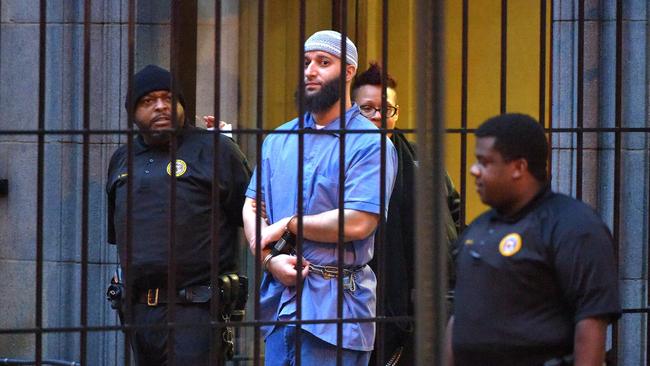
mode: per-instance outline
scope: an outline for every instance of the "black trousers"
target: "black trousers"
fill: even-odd
[[[210,344],[215,351],[221,336],[216,336],[211,340],[209,327],[210,321],[209,303],[203,304],[176,304],[174,308],[174,323],[199,323],[203,326],[179,327],[173,330],[173,346],[175,365],[181,365],[206,366],[210,364]],[[168,329],[150,329],[143,328],[134,330],[131,342],[137,366],[161,366],[168,365],[168,350],[167,346],[170,336]],[[150,307],[145,304],[133,304],[133,321],[135,325],[164,325],[167,321],[167,304],[161,304],[155,307]],[[219,357],[219,362],[221,365],[223,357]]]
[[[553,365],[562,366],[572,365],[573,362],[564,363],[559,360],[564,356],[571,353],[570,347],[564,351],[551,346],[547,347],[536,347],[504,350],[497,347],[489,350],[471,350],[459,351],[454,347],[454,364],[457,366],[473,366],[477,365],[486,366],[543,366],[547,361],[554,360]]]

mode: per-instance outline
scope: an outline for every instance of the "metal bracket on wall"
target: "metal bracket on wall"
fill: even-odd
[[[8,193],[8,180],[6,179],[0,179],[0,196],[6,196]]]

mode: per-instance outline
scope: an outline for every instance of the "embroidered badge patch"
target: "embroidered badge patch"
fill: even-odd
[[[517,253],[521,248],[522,244],[522,240],[520,235],[516,233],[512,233],[505,236],[501,241],[499,245],[499,252],[504,256],[508,257],[513,255]]]
[[[183,160],[179,159],[176,160],[175,169],[175,173],[176,177],[180,177],[181,176],[185,173],[187,169],[187,165]],[[171,176],[171,161],[167,166],[167,174]]]

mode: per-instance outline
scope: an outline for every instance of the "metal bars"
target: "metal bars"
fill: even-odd
[[[539,122],[545,127],[546,115],[546,56],[546,43],[547,33],[546,29],[547,21],[547,4],[546,0],[540,0],[540,15],[539,20],[540,24],[539,37],[539,47],[540,51],[539,64],[539,108],[538,114],[539,116]]]
[[[466,227],[466,216],[467,180],[467,167],[468,163],[467,154],[467,139],[468,117],[468,62],[469,56],[468,52],[469,36],[469,0],[463,0],[462,5],[462,13],[461,64],[461,108],[460,121],[461,129],[459,132],[461,136],[460,157],[460,193],[461,207],[459,220],[461,231]]]
[[[386,273],[387,269],[385,258],[388,257],[389,250],[386,238],[386,221],[388,220],[383,218],[384,209],[387,205],[384,192],[386,192],[386,144],[387,136],[386,132],[387,126],[387,95],[388,85],[387,81],[389,64],[388,59],[389,15],[388,6],[389,8],[388,0],[382,0],[381,31],[381,63],[382,67],[381,80],[381,136],[380,187],[380,210],[382,217],[379,221],[379,225],[377,229],[374,258],[376,258],[377,268],[377,300],[376,317],[381,317],[386,315],[385,301],[387,289]],[[376,365],[385,365],[393,350],[379,349],[375,350],[376,360]],[[376,335],[377,339],[381,339],[386,336],[386,327],[384,322],[377,324],[376,330]]]
[[[551,34],[549,47],[549,57],[551,61],[548,66],[549,80],[549,86],[553,85],[553,63],[552,61],[554,56],[553,45],[554,24],[553,20],[554,8],[554,1],[551,0],[549,5],[550,9],[550,34]],[[549,146],[548,169],[549,173],[553,171],[553,160],[552,151],[553,133],[552,129],[553,125],[553,113],[548,114],[548,129],[549,127],[548,136]],[[549,96],[549,101],[553,102],[553,88],[551,86],[548,92]],[[545,11],[539,11],[544,14],[544,18],[540,17],[540,22],[547,24],[547,19]],[[547,4],[546,0],[542,0],[541,6],[545,9],[547,8]],[[540,122],[546,126],[546,119],[541,118],[542,114],[540,114]],[[540,110],[546,110],[546,102],[542,107],[540,99]],[[546,38],[547,36],[546,31],[544,34],[539,36]],[[542,49],[546,54],[546,46]],[[540,78],[543,78],[540,71]],[[542,62],[540,56],[540,64]],[[540,80],[540,84],[543,82]],[[544,27],[545,31],[546,27]]]
[[[444,181],[442,136],[444,123],[443,53],[444,47],[443,1],[420,0],[416,4],[416,33],[420,35],[418,49],[416,55],[416,68],[419,75],[427,75],[427,82],[419,84],[416,105],[417,127],[419,171],[416,177],[416,190],[418,194],[429,199],[416,201],[416,285],[418,290],[415,301],[416,347],[416,360],[418,365],[444,365],[443,355],[446,320],[445,296],[446,292],[446,246],[435,244],[444,242],[442,210],[443,203],[440,183]]]
[[[85,329],[88,325],[88,266],[89,258],[88,254],[89,240],[89,187],[90,181],[89,177],[90,155],[89,151],[90,147],[90,136],[87,132],[90,128],[90,59],[91,51],[90,35],[91,0],[84,0],[83,42],[84,46],[83,59],[83,128],[84,130],[82,147],[83,151],[82,184],[81,232],[81,255],[80,322],[82,329],[80,333],[80,360],[82,364],[86,364],[87,357],[87,332]]]
[[[175,131],[170,137],[170,170],[169,179],[170,183],[169,210],[169,225],[168,229],[169,241],[167,244],[168,251],[167,276],[167,285],[168,299],[174,299],[177,286],[176,237],[177,178],[176,180],[177,165],[178,136]],[[179,81],[176,77],[179,64],[177,55],[175,51],[180,45],[179,23],[180,3],[172,1],[171,6],[170,33],[170,63],[172,100],[171,107],[171,115],[172,125],[177,129],[179,116],[177,105],[179,86]],[[176,321],[175,313],[178,306],[174,301],[169,301],[167,307],[166,318],[168,327],[167,352],[167,361],[169,366],[176,366],[176,361],[174,345],[176,334],[176,327],[172,326]]]
[[[296,76],[298,83],[297,100],[298,120],[299,130],[304,130],[305,124],[305,88],[304,65],[304,44],[306,36],[306,0],[299,0],[299,11],[298,52],[296,55]],[[303,268],[304,220],[304,194],[297,194],[297,220],[296,251],[297,259],[296,268]],[[297,366],[302,366],[302,331],[302,322],[303,286],[296,286],[296,317],[297,321],[296,326],[296,333],[295,346],[297,351],[295,354],[295,361]],[[304,192],[304,155],[305,147],[304,134],[298,134],[297,192]],[[302,272],[297,270],[297,283],[303,283]]]
[[[577,199],[582,200],[583,178],[582,174],[583,170],[583,141],[584,107],[584,53],[585,49],[584,30],[584,0],[578,0],[578,20],[577,71],[577,103],[576,108],[577,112],[576,121],[577,128],[576,139],[576,172],[575,195]]]
[[[43,323],[43,261],[44,257],[43,253],[44,237],[43,235],[44,223],[43,217],[44,213],[44,183],[45,149],[45,135],[38,133],[38,148],[37,163],[38,167],[37,176],[37,182],[36,243],[36,271],[35,296],[36,300],[35,311],[35,323],[36,327],[35,340],[35,361],[39,365],[43,357],[42,353],[43,337],[42,333]],[[38,94],[39,98],[38,103],[38,131],[45,131],[45,78],[47,51],[46,45],[47,35],[47,4],[46,0],[40,0],[39,35],[39,77]]]
[[[136,0],[129,0],[128,7],[128,24],[127,31],[128,35],[127,80],[127,128],[128,134],[126,135],[127,157],[127,177],[134,177],[134,172],[133,164],[134,158],[134,125],[135,107],[133,101],[133,80],[135,64],[135,22],[136,16],[135,12]],[[123,270],[125,282],[125,302],[129,304],[133,303],[134,295],[132,290],[133,286],[130,274],[130,267],[132,258],[133,238],[133,179],[127,179],[126,223],[126,234],[125,263],[120,264],[124,266]],[[123,347],[124,351],[124,365],[131,366],[131,350],[130,343],[134,338],[134,332],[130,327],[133,322],[133,308],[127,306],[123,315],[125,334]]]
[[[615,252],[616,264],[620,263],[619,258],[620,236],[620,221],[621,175],[622,171],[621,166],[621,132],[619,130],[615,132],[614,153],[614,196],[612,232],[613,238],[615,245]],[[621,88],[623,87],[622,80],[622,63],[623,6],[622,2],[616,2],[616,50],[615,79],[615,127],[619,129],[622,125],[622,97]],[[617,320],[612,327],[612,337],[613,349],[612,353],[613,359],[618,360],[619,329]]]
[[[507,56],[508,36],[507,28],[508,24],[508,0],[501,0],[501,45],[500,50],[501,54],[500,65],[500,113],[502,114],[507,112],[507,70],[508,60]]]
[[[37,363],[43,361],[44,335],[59,332],[79,333],[79,354],[82,362],[87,362],[89,332],[126,330],[128,340],[134,328],[129,310],[125,315],[125,327],[110,326],[100,327],[91,326],[89,308],[89,248],[91,203],[90,174],[92,163],[90,148],[93,136],[125,135],[129,161],[127,174],[133,177],[133,106],[129,106],[127,130],[91,129],[91,73],[93,69],[91,29],[92,0],[83,0],[83,57],[82,104],[83,126],[79,129],[46,129],[46,70],[48,55],[47,0],[39,0],[39,45],[38,126],[36,130],[0,130],[2,136],[37,135],[36,218],[35,327],[16,329],[1,329],[0,334],[34,334],[34,357]],[[79,234],[81,243],[79,296],[80,300],[80,325],[72,327],[44,327],[44,242],[46,177],[44,171],[49,157],[45,153],[47,136],[80,136],[82,141],[81,225]],[[573,150],[574,168],[573,172],[575,195],[581,199],[587,186],[584,176],[584,163],[588,158],[585,154],[584,133],[614,134],[612,230],[617,247],[621,240],[626,213],[622,211],[621,201],[624,197],[624,143],[626,134],[650,134],[649,127],[629,127],[623,121],[624,62],[623,45],[624,39],[623,2],[616,2],[615,114],[614,127],[585,127],[585,76],[586,21],[584,0],[577,0],[576,37],[575,127],[555,127],[554,116],[547,108],[554,95],[553,67],[557,67],[553,45],[558,22],[552,19],[556,2],[539,0],[539,64],[538,113],[540,122],[548,126],[549,139],[565,133],[575,137]],[[423,30],[426,38],[422,40],[429,50],[418,55],[418,66],[432,80],[420,80],[412,87],[419,92],[417,108],[419,126],[406,132],[418,132],[423,166],[433,172],[432,176],[419,178],[418,189],[429,193],[432,201],[417,207],[424,221],[440,223],[436,207],[442,204],[433,193],[441,171],[443,151],[440,147],[443,133],[460,136],[460,191],[463,202],[467,199],[468,144],[468,134],[473,132],[469,108],[473,104],[468,95],[471,84],[468,66],[473,61],[470,44],[471,23],[468,0],[463,0],[462,7],[461,74],[446,76],[460,78],[460,128],[442,129],[444,119],[440,54],[444,53],[445,31],[438,21]],[[233,132],[242,135],[256,135],[257,161],[261,161],[262,138],[269,133],[281,133],[265,127],[264,115],[265,55],[265,31],[268,21],[263,0],[257,3],[257,42],[256,127],[250,128],[242,127]],[[428,288],[418,299],[417,323],[428,322],[436,325],[430,333],[419,331],[420,342],[430,340],[435,346],[431,354],[423,353],[421,360],[437,362],[440,351],[438,347],[442,338],[439,318],[425,316],[426,310],[435,313],[440,309],[439,297],[445,285],[428,272],[420,274],[420,279]],[[508,30],[508,14],[508,0],[501,0],[499,112],[507,112],[513,100],[508,86],[515,84],[508,73],[508,47],[512,53],[514,32]],[[307,1],[299,0],[299,14],[297,63],[299,126],[304,129],[304,111],[303,44],[306,37]],[[386,80],[389,61],[389,0],[383,0],[381,28],[382,97],[382,137],[386,137]],[[221,50],[221,0],[215,3],[215,35],[214,112],[217,131],[220,118]],[[128,27],[127,84],[132,86],[136,55],[136,0],[129,0],[128,5]],[[243,322],[237,326],[254,328],[255,336],[253,363],[260,364],[262,347],[259,327],[267,323],[260,321],[260,293],[255,291],[255,320]],[[434,262],[428,267],[445,266],[440,259],[444,253],[426,247],[426,238],[440,235],[436,230],[430,232],[420,224],[418,253],[432,253]],[[127,260],[124,266],[128,273],[132,238],[132,200],[136,199],[130,179],[127,184]],[[443,2],[419,1],[418,19],[442,19]],[[337,305],[337,317],[320,323],[337,323],[338,363],[342,363],[343,324],[348,320],[343,318],[343,302],[340,296]],[[346,36],[348,25],[348,1],[333,1],[334,22]],[[178,54],[172,51],[178,46],[179,36],[174,30],[180,20],[177,12],[172,10],[170,38],[172,43],[170,55],[172,70],[178,69]],[[211,277],[214,282],[219,271],[216,216],[212,220]],[[341,134],[340,159],[345,160],[345,136],[354,133],[372,133],[372,131],[347,131],[345,127],[345,106],[342,102],[340,129],[333,131]],[[305,134],[298,134],[298,190],[303,192],[304,146]],[[298,195],[298,254],[302,254],[304,204],[302,195]],[[344,212],[339,210],[338,266],[342,266],[344,255]],[[221,330],[217,300],[211,304],[211,329],[215,332]],[[301,312],[302,290],[298,288],[296,326],[299,331],[303,324],[313,324],[312,320],[303,320]],[[170,270],[176,266],[173,225],[170,225],[169,262]],[[385,191],[386,141],[382,138],[381,190]],[[175,221],[175,181],[171,178],[170,223]],[[214,135],[214,159],[215,179],[219,160],[219,130]],[[261,263],[256,262],[254,288],[261,282]],[[175,326],[172,304],[166,329],[173,333]],[[386,228],[380,220],[377,246],[381,247]],[[383,317],[383,308],[378,317],[361,321],[389,322],[397,319]],[[626,314],[649,312],[647,307],[623,309]],[[213,211],[219,200],[219,190],[212,186]],[[130,351],[124,342],[124,364],[130,364]],[[168,288],[176,287],[173,269],[168,279]],[[462,226],[468,222],[465,204],[461,210]],[[618,331],[614,333],[614,350],[618,350],[620,339]],[[385,293],[384,285],[380,282],[379,303]],[[211,355],[212,362],[217,363],[218,346]],[[339,86],[345,99],[345,84],[343,80]],[[299,335],[294,346],[301,349],[301,339]],[[343,292],[343,282],[338,278],[339,293]],[[261,193],[261,180],[258,174],[257,189]],[[344,175],[339,175],[339,185],[344,184]],[[126,295],[129,302],[133,294],[128,289]],[[354,32],[359,33],[360,25],[355,23]],[[171,153],[174,162],[176,152],[174,147]],[[387,202],[382,196],[382,211]],[[176,166],[172,164],[171,169],[174,177]],[[342,208],[343,197],[340,193],[339,202]],[[344,59],[346,43],[342,41]],[[549,30],[552,35],[549,43],[547,37]],[[353,19],[360,19],[357,10]],[[361,8],[356,0],[355,9]]]
[[[343,272],[343,265],[345,257],[345,241],[344,237],[345,229],[345,216],[344,212],[345,198],[344,191],[346,175],[343,167],[340,163],[346,161],[346,116],[347,103],[346,96],[346,81],[347,63],[345,62],[347,54],[347,0],[335,0],[335,13],[339,12],[341,18],[334,16],[334,24],[339,20],[338,29],[341,34],[341,41],[340,74],[339,78],[340,106],[339,127],[342,132],[339,136],[339,164],[340,164],[338,180],[338,237],[336,245],[337,251],[337,270],[339,274]],[[343,276],[337,276],[337,334],[336,339],[337,345],[336,361],[337,366],[342,366],[343,356]]]
[[[220,178],[218,174],[219,170],[220,158],[220,123],[221,117],[220,100],[221,92],[220,88],[221,82],[221,45],[222,41],[221,32],[222,7],[221,0],[215,0],[214,20],[215,24],[214,28],[215,32],[214,47],[214,77],[213,86],[214,90],[213,107],[214,115],[213,148],[213,182],[218,182]],[[219,222],[219,212],[218,207],[220,200],[220,193],[219,184],[213,184],[211,194],[212,204],[211,237],[211,263],[210,284],[218,284],[219,268],[219,259],[220,247],[218,243],[219,231],[217,226]],[[211,338],[210,344],[215,345],[210,350],[210,361],[211,365],[219,365],[221,361],[219,356],[223,351],[221,340],[221,334],[222,328],[217,324],[221,321],[219,311],[221,303],[221,296],[214,296],[214,300],[210,302]]]
[[[256,203],[263,202],[262,191],[262,173],[263,165],[259,164],[262,160],[262,133],[264,122],[263,118],[264,96],[263,90],[265,78],[262,60],[264,59],[264,49],[265,1],[258,0],[257,17],[257,59],[258,57],[256,76],[257,74],[256,97],[256,125],[258,132],[256,135],[256,158],[258,170],[256,177]],[[256,209],[255,246],[255,281],[253,286],[260,286],[262,279],[262,271],[260,259],[262,255],[261,244],[261,227],[259,224],[261,220],[261,211]],[[261,330],[257,325],[254,329],[254,365],[260,365],[261,343]],[[261,299],[259,289],[255,287],[254,296],[254,319],[258,321],[261,317],[260,303]]]

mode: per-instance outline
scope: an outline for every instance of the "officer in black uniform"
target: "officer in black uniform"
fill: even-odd
[[[210,283],[213,232],[218,253],[218,273],[232,273],[236,271],[237,228],[243,224],[241,214],[250,172],[245,157],[230,138],[221,135],[216,145],[213,134],[202,133],[188,123],[184,112],[182,95],[177,95],[176,121],[172,121],[171,75],[168,71],[150,64],[136,74],[133,81],[132,100],[135,119],[139,132],[133,143],[132,177],[128,175],[128,154],[126,146],[121,146],[113,155],[109,165],[107,186],[108,200],[108,243],[117,244],[121,264],[126,274],[126,284],[133,300],[131,311],[135,325],[159,325],[167,323],[168,303],[174,302],[173,322],[210,324],[210,300],[217,291],[218,286]],[[176,361],[191,365],[207,365],[209,360],[210,340],[210,329],[206,327],[176,328],[173,333],[173,356]],[[168,359],[167,344],[169,333],[166,329],[136,328],[131,341],[137,365],[165,365]],[[173,253],[176,289],[168,296],[168,267],[170,240],[170,226],[173,222]],[[170,214],[171,175],[175,173],[175,212]],[[132,187],[131,216],[127,215],[127,183],[130,179]],[[172,134],[176,135],[175,169],[172,165],[170,144]],[[132,231],[132,239],[127,249],[127,228],[129,224]],[[219,157],[215,165],[214,156],[215,147]],[[218,194],[213,197],[214,185]]]
[[[518,114],[506,114],[489,119],[476,130],[476,162],[469,170],[476,180],[476,189],[483,202],[493,208],[480,216],[465,230],[458,243],[455,313],[448,326],[448,365],[571,365],[603,365],[607,324],[619,316],[620,310],[613,242],[608,228],[594,211],[585,204],[565,195],[551,192],[546,175],[547,143],[542,126],[529,116]]]

